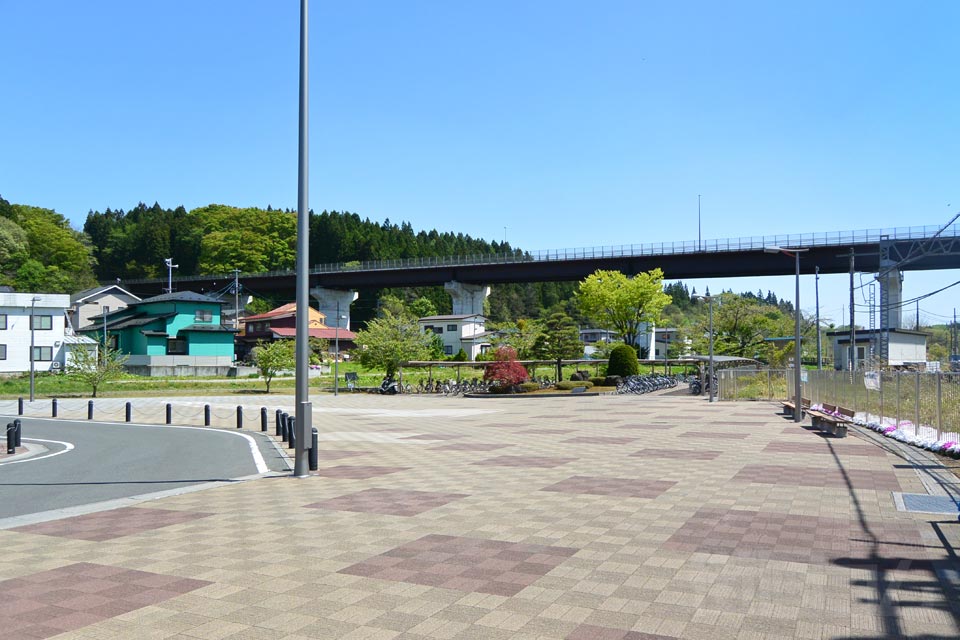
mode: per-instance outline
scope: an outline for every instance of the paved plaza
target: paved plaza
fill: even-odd
[[[709,403],[684,395],[492,399],[352,395],[315,397],[314,425],[320,432],[320,471],[306,480],[274,475],[97,512],[0,530],[0,638],[302,640],[307,638],[636,640],[756,638],[955,638],[960,636],[960,525],[955,514],[904,511],[903,495],[956,491],[956,480],[934,472],[935,462],[856,429],[845,439],[825,438],[778,415],[779,405],[768,403]],[[291,407],[292,399],[271,395],[272,401]]]

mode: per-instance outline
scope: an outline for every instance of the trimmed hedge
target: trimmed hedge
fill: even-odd
[[[621,344],[613,348],[610,354],[607,369],[607,375],[631,376],[639,374],[639,364],[636,351],[633,347],[625,344]]]
[[[593,388],[593,383],[589,381],[561,381],[555,384],[556,389],[561,390],[568,391],[574,388],[579,387],[584,387],[588,389]]]
[[[533,382],[525,382],[520,384],[521,389],[525,393],[536,391],[540,389],[539,383]]]

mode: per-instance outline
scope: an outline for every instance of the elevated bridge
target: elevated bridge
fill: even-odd
[[[800,262],[801,273],[812,274],[818,266],[821,273],[869,272],[881,274],[881,308],[892,308],[900,299],[900,275],[902,271],[960,268],[960,224],[948,225],[748,237],[694,241],[668,242],[481,255],[420,258],[317,265],[310,270],[310,290],[329,319],[337,319],[343,328],[349,328],[349,306],[356,298],[356,289],[444,285],[454,298],[454,314],[481,313],[483,300],[492,284],[581,280],[598,269],[617,270],[630,275],[660,267],[668,279],[793,275],[795,262],[782,255],[763,251],[772,247],[805,249]],[[295,271],[241,274],[240,279],[255,291],[277,293],[280,297],[295,298]],[[233,274],[177,277],[172,281],[175,290],[211,291],[223,287],[233,280]],[[167,279],[125,280],[124,287],[141,296],[158,295],[166,289]],[[900,325],[886,323],[882,317],[881,323],[893,328]],[[336,316],[347,314],[346,322]]]

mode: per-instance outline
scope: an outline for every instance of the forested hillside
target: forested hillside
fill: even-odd
[[[108,209],[104,212],[90,211],[83,227],[92,244],[97,279],[104,280],[165,276],[164,258],[172,257],[178,266],[176,276],[225,272],[237,269],[247,273],[295,268],[296,214],[289,210],[230,207],[226,205],[210,205],[187,212],[183,207],[164,209],[158,204],[149,207],[141,203],[129,211]],[[518,252],[507,243],[489,242],[460,233],[414,230],[410,224],[377,223],[350,212],[325,211],[310,214],[310,259],[313,264],[372,260]],[[495,319],[537,315],[540,309],[571,299],[575,282],[497,286],[490,298],[490,316]],[[405,298],[425,297],[432,300],[440,313],[449,312],[451,303],[448,295],[439,287],[392,293]],[[355,319],[362,321],[372,316],[381,291],[363,291],[354,309]],[[268,297],[270,292],[253,292]]]

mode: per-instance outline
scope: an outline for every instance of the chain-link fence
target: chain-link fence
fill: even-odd
[[[918,438],[960,440],[960,373],[890,372],[875,373],[869,378],[870,386],[866,384],[867,375],[862,372],[810,370],[804,372],[803,397],[809,399],[812,405],[826,403],[846,408],[860,414],[865,421],[897,426],[906,433]],[[751,370],[739,369],[719,371],[719,399],[724,400],[784,400],[793,397],[793,370]]]

